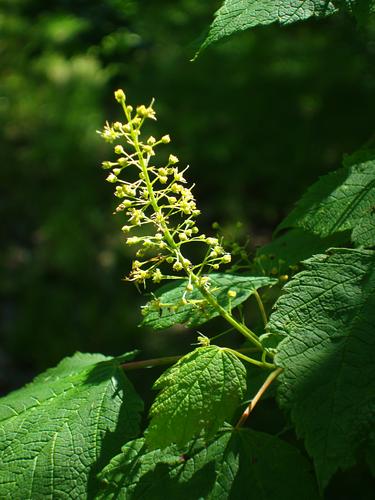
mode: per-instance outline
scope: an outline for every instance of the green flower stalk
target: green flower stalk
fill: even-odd
[[[190,304],[197,307],[197,301],[189,301],[189,294],[196,286],[202,294],[202,302],[209,302],[234,327],[261,349],[263,349],[256,335],[244,325],[240,323],[216,301],[210,290],[209,272],[231,261],[231,255],[225,251],[218,239],[201,234],[196,224],[196,217],[200,214],[192,190],[193,186],[188,187],[184,175],[188,167],[179,170],[179,159],[173,154],[169,154],[168,159],[164,164],[157,166],[154,160],[156,147],[170,143],[170,135],[165,135],[158,139],[151,136],[143,139],[140,131],[146,119],[157,120],[153,106],[154,100],[147,106],[141,105],[134,110],[127,102],[124,90],[116,90],[115,97],[122,107],[125,115],[125,122],[106,123],[100,134],[107,142],[115,143],[114,150],[118,160],[103,162],[102,167],[110,171],[106,180],[116,186],[114,194],[120,201],[114,213],[125,213],[128,222],[121,229],[126,235],[126,244],[137,245],[136,258],[133,262],[131,271],[127,279],[144,285],[148,279],[158,283],[166,279],[181,279],[181,272],[187,277],[186,292],[180,305]],[[199,263],[194,263],[186,257],[185,247],[194,243],[198,243],[205,246],[204,258]],[[155,307],[160,308],[163,304],[157,303]]]

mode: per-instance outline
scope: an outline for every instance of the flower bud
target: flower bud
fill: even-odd
[[[127,238],[126,243],[130,245],[136,244],[140,242],[141,240],[141,238],[136,236],[131,237]]]
[[[102,167],[103,169],[107,169],[111,168],[116,165],[116,163],[108,161],[103,161],[102,163]]]
[[[119,103],[121,103],[125,101],[125,94],[123,90],[121,89],[119,89],[114,92],[115,98]]]
[[[128,163],[126,158],[122,157],[117,160],[118,164],[122,167],[126,167]]]
[[[152,108],[151,106],[147,107],[147,108],[143,105],[137,107],[137,113],[139,117],[144,118],[156,119],[155,112]]]
[[[174,164],[178,163],[179,161],[177,157],[175,155],[171,154],[169,156],[169,164],[173,165]]]
[[[117,176],[112,173],[108,175],[106,179],[107,182],[113,183],[117,182],[118,179]]]
[[[207,237],[209,238],[206,238],[205,242],[209,245],[217,245],[218,243],[218,242],[217,238]]]
[[[159,283],[163,278],[163,276],[159,268],[156,268],[154,272],[152,278],[152,279],[155,283]]]
[[[114,194],[115,194],[116,197],[121,198],[125,196],[123,190],[122,186],[117,186]]]
[[[115,153],[118,154],[125,154],[125,152],[122,146],[120,145],[116,145],[114,149]]]

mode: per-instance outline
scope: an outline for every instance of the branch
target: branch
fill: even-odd
[[[274,380],[278,377],[283,370],[282,368],[278,368],[271,373],[267,378],[254,397],[243,413],[236,425],[236,429],[240,428],[245,422],[253,410],[260,399],[269,387]]]

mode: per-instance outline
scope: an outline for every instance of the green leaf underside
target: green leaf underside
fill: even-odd
[[[344,167],[321,178],[309,189],[286,219],[282,222],[278,229],[293,227],[299,227],[324,237],[346,230],[350,230],[352,240],[356,245],[371,246],[375,245],[375,160],[366,161],[353,165],[349,157],[344,163]]]
[[[237,32],[242,31],[260,25],[266,25],[277,22],[282,25],[290,24],[295,22],[302,21],[314,16],[323,17],[333,14],[337,10],[330,1],[324,0],[225,0],[221,8],[215,13],[214,20],[210,27],[208,34],[200,49],[202,50],[211,44],[231,35]]]
[[[147,451],[142,439],[129,443],[123,447],[122,453],[113,459],[99,477],[106,482],[106,487],[99,499],[136,499],[159,500],[165,498],[188,500],[248,499],[265,500],[276,498],[283,500],[310,500],[318,498],[316,485],[307,460],[293,447],[274,436],[250,430],[227,431],[218,434],[212,442],[207,445],[200,440],[186,446],[185,454],[171,446],[163,450]]]
[[[257,258],[264,256],[268,258],[260,261],[265,272],[269,272],[275,267],[279,273],[288,272],[290,266],[297,264],[318,253],[326,252],[327,248],[345,246],[350,240],[350,234],[346,232],[339,233],[323,238],[311,232],[298,228],[289,231],[282,235],[277,237],[268,244],[261,247],[257,252]]]
[[[0,497],[21,500],[35,498],[85,498],[94,492],[97,486],[96,474],[120,448],[121,444],[135,436],[139,429],[139,414],[143,405],[130,383],[125,377],[116,359],[97,354],[76,353],[73,357],[64,359],[58,366],[40,375],[31,383],[0,400],[0,464]]]
[[[233,309],[249,298],[258,289],[265,286],[270,286],[278,282],[276,279],[262,276],[253,276],[235,275],[223,273],[214,273],[209,276],[211,287],[211,291],[220,305],[224,308],[228,310],[229,306]],[[142,325],[151,327],[157,330],[167,328],[179,323],[184,324],[189,327],[196,327],[219,315],[218,311],[208,304],[200,305],[181,305],[176,309],[164,307],[159,310],[152,308],[148,308],[149,303],[145,308],[145,314]],[[186,294],[186,299],[193,300],[202,300],[203,298],[199,290],[195,289],[191,292],[186,292],[187,280],[173,282],[162,287],[155,294],[156,298],[163,304],[175,304],[181,301],[184,294]],[[237,294],[235,298],[228,298],[228,290],[235,291]]]
[[[337,249],[326,255],[318,255],[305,262],[306,270],[296,275],[285,287],[285,293],[276,303],[276,309],[270,318],[269,329],[284,338],[279,345],[275,363],[286,371],[279,377],[278,396],[282,407],[289,410],[299,435],[304,438],[307,450],[313,458],[321,487],[325,487],[331,477],[338,468],[345,469],[354,463],[358,452],[366,449],[369,433],[374,429],[375,415],[375,252],[362,250]]]
[[[173,443],[182,446],[195,436],[201,433],[207,438],[212,436],[225,421],[231,418],[241,402],[246,392],[246,370],[243,364],[234,354],[216,346],[200,347],[188,354],[167,371],[156,381],[154,388],[161,391],[156,398],[151,408],[150,413],[151,420],[146,435],[147,443],[154,448],[161,448]]]

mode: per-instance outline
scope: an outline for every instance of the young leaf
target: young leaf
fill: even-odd
[[[314,460],[321,488],[326,486],[330,478],[339,467],[346,468],[354,464],[357,451],[367,446],[368,437],[375,425],[375,363],[375,251],[336,249],[326,255],[317,255],[306,262],[306,270],[295,276],[284,288],[286,293],[276,302],[276,310],[270,317],[269,330],[285,337],[279,345],[275,363],[285,370],[279,378],[278,393],[281,406],[289,410],[299,435],[304,438],[307,450]]]
[[[230,419],[244,396],[246,389],[246,370],[243,364],[234,354],[216,346],[200,347],[185,356],[157,380],[154,387],[161,390],[151,408],[150,413],[151,420],[146,435],[147,442],[154,448],[165,447],[172,443],[182,446],[192,438],[202,433],[206,436],[212,436],[222,424],[226,420]]]
[[[276,22],[282,25],[290,24],[299,21],[305,20],[314,16],[324,17],[333,14],[337,10],[331,1],[323,0],[225,0],[222,6],[215,14],[215,18],[210,27],[208,35],[199,50],[202,50],[211,44],[223,38],[238,32],[260,25],[267,25]]]
[[[1,424],[0,461],[2,465],[0,473],[0,498],[85,498],[93,494],[96,488],[96,474],[120,448],[121,443],[135,436],[139,429],[139,413],[142,408],[142,403],[129,381],[125,377],[117,359],[97,354],[77,354],[64,360],[58,366],[43,373],[27,386],[8,395],[0,400],[0,420]]]
[[[364,160],[354,164],[350,156],[344,163],[344,167],[321,178],[310,188],[297,204],[295,208],[281,224],[278,229],[293,227],[299,227],[324,237],[346,230],[350,230],[352,240],[356,245],[371,246],[375,245],[375,160]]]
[[[173,446],[162,450],[147,451],[141,439],[123,446],[122,453],[113,459],[99,476],[107,484],[99,499],[137,499],[158,500],[162,498],[177,498],[181,500],[202,499],[208,500],[229,499],[269,500],[271,498],[294,500],[304,499],[309,500],[318,499],[316,481],[310,471],[310,464],[295,448],[276,437],[264,433],[247,430],[234,431],[230,429],[218,434],[208,445],[201,440],[187,444],[183,454]]]
[[[195,289],[191,292],[187,292],[186,287],[188,283],[186,279],[182,281],[173,282],[162,287],[155,294],[156,300],[149,302],[144,309],[144,318],[142,324],[144,326],[149,326],[155,329],[160,329],[167,328],[178,323],[182,323],[190,327],[196,327],[219,315],[218,311],[205,302],[199,290]],[[235,275],[223,273],[214,273],[209,275],[211,286],[211,291],[220,305],[225,309],[234,308],[246,300],[258,289],[265,286],[270,286],[278,282],[276,279],[262,276],[253,276]],[[177,305],[184,295],[191,300],[203,301],[194,305],[190,304],[184,305]],[[236,296],[231,298],[227,295],[230,290],[235,292]],[[158,303],[163,304],[170,304],[170,308],[165,306],[158,308]]]

